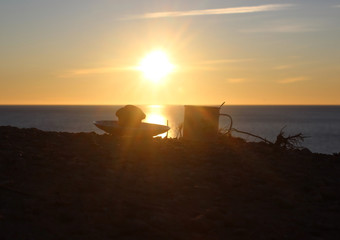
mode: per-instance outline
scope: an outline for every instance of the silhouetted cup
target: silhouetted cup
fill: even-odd
[[[219,117],[225,115],[220,113],[220,107],[200,106],[185,105],[183,132],[183,138],[190,140],[209,141],[217,139],[219,127]]]

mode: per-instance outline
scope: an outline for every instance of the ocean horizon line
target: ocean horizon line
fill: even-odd
[[[90,106],[123,106],[127,105],[146,106],[220,106],[220,104],[150,104],[139,104],[129,103],[127,104],[0,104],[0,107],[13,107],[18,106],[22,107],[27,106],[27,107],[38,106],[61,106],[65,107],[70,106],[70,107],[75,106],[75,107]],[[298,106],[305,107],[340,107],[340,104],[225,104],[222,106],[243,106],[250,107],[255,106],[253,107],[260,106],[279,106],[296,107],[300,107]]]

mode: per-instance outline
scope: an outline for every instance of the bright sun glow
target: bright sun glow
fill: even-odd
[[[143,58],[138,67],[139,70],[143,72],[145,78],[150,80],[155,83],[160,82],[161,79],[163,79],[169,74],[174,71],[174,66],[169,60],[165,52],[161,51],[162,50],[158,50],[150,53],[146,56]]]

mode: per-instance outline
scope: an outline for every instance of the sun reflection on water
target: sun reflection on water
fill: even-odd
[[[146,118],[144,121],[144,122],[156,124],[163,125],[167,125],[167,120],[164,114],[164,107],[160,105],[150,105],[145,110]],[[157,137],[165,137],[166,135],[166,133],[161,134],[157,135]]]
[[[145,120],[145,122],[150,123],[158,124],[162,125],[166,125],[167,123],[167,122],[164,116],[160,114],[152,113],[150,114],[148,114]]]

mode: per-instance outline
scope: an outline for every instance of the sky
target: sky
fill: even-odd
[[[209,104],[218,105],[223,102],[232,105],[340,105],[340,0],[197,0],[155,0],[151,1],[135,0],[114,1],[104,0],[0,0],[0,104],[68,104],[72,105],[123,104]],[[164,51],[175,68],[171,73],[157,83],[147,79],[137,67],[143,58],[155,49]]]

